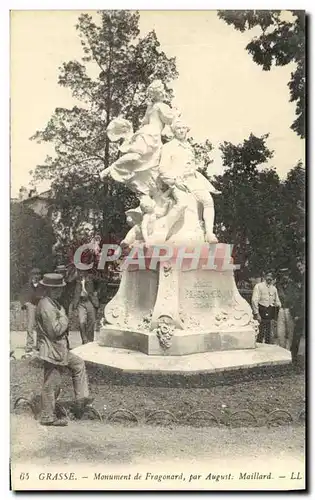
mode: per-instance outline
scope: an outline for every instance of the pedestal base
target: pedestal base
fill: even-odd
[[[150,374],[158,373],[163,374],[179,374],[186,375],[195,374],[225,372],[251,368],[291,364],[291,352],[276,345],[257,344],[255,349],[236,350],[215,352],[200,353],[181,356],[149,356],[141,352],[134,351],[123,349],[99,346],[97,342],[94,342],[77,347],[71,351],[78,355],[87,362],[113,368],[125,372],[143,374],[149,373]]]
[[[166,258],[157,261],[155,270],[151,269],[153,263],[152,256],[157,248],[147,248],[144,260],[145,268],[126,268],[123,272],[118,292],[112,300],[105,306],[103,327],[101,331],[99,342],[100,346],[137,350],[150,355],[176,356],[197,353],[229,350],[234,349],[253,349],[255,345],[256,326],[254,322],[250,305],[240,295],[235,283],[233,265],[226,261],[226,256],[230,257],[230,246],[225,244],[205,245],[188,250],[178,247],[167,247],[171,253]],[[186,258],[182,260],[178,258],[184,249]]]
[[[226,351],[240,349],[255,349],[255,338],[251,327],[232,330],[209,331],[177,330],[173,336],[171,345],[167,349],[163,349],[155,332],[149,331],[140,331],[128,329],[123,329],[110,325],[108,325],[100,329],[98,344],[103,347],[121,348],[135,351],[139,351],[148,355],[161,356],[177,356],[216,351]]]

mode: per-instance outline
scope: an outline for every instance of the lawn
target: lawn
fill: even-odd
[[[276,372],[268,369],[247,373],[237,377],[233,373],[225,378],[223,374],[216,380],[212,378],[200,377],[200,387],[196,387],[197,383],[195,378],[192,384],[189,379],[178,378],[174,385],[168,378],[157,380],[158,387],[154,386],[152,379],[145,381],[142,377],[142,385],[136,376],[98,369],[96,366],[90,365],[88,369],[91,393],[94,398],[94,406],[106,419],[117,409],[126,409],[132,412],[143,422],[145,417],[158,410],[165,410],[173,414],[156,415],[149,423],[165,423],[169,417],[175,416],[179,422],[195,426],[210,425],[209,415],[199,413],[189,417],[191,413],[201,409],[214,413],[222,424],[227,423],[232,413],[241,410],[248,410],[256,416],[256,424],[249,414],[244,414],[237,425],[266,425],[266,419],[271,412],[277,409],[288,411],[296,423],[305,403],[305,375],[303,370],[288,369]],[[32,360],[11,360],[11,407],[12,411],[16,399],[21,396],[29,397],[40,393],[43,376],[41,362]],[[65,370],[63,377],[63,389],[60,400],[72,400],[73,394],[70,374]],[[123,421],[126,425],[131,424],[128,414],[115,414],[115,420]],[[147,381],[150,386],[144,386]]]

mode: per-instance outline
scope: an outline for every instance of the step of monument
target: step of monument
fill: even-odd
[[[180,356],[166,356],[148,355],[141,352],[118,348],[107,347],[99,346],[97,342],[79,346],[72,351],[86,361],[94,364],[101,365],[128,372],[145,373],[163,373],[176,374],[213,373],[231,370],[236,370],[260,367],[265,367],[279,365],[291,365],[291,355],[289,351],[276,345],[258,344],[256,348],[252,349],[199,353]]]

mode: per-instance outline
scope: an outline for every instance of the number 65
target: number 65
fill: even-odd
[[[28,480],[29,478],[29,473],[25,473],[23,471],[20,475],[20,480]]]

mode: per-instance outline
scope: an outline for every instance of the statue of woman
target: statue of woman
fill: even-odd
[[[107,129],[107,135],[111,141],[116,141],[123,138],[125,140],[119,150],[124,154],[109,167],[102,171],[99,175],[103,181],[109,174],[116,181],[126,184],[131,190],[141,195],[153,195],[156,191],[156,180],[162,145],[161,136],[164,127],[172,122],[173,118],[173,113],[170,107],[164,102],[165,98],[165,88],[163,83],[158,80],[154,80],[150,85],[147,90],[149,101],[145,115],[141,122],[141,128],[133,134],[132,126],[130,122],[122,118],[115,118],[109,125]]]

